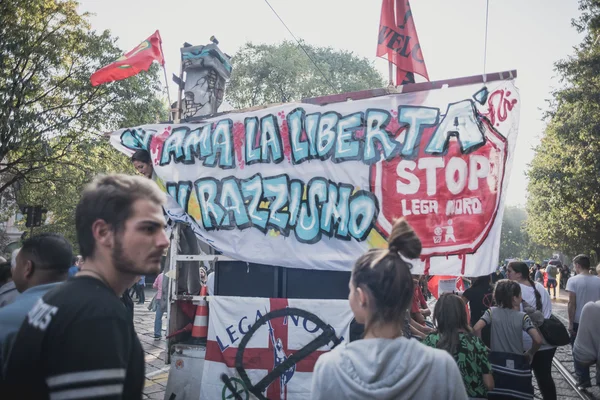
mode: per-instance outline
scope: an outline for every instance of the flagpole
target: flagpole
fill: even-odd
[[[394,86],[393,75],[393,68],[394,64],[390,61],[388,61],[389,73],[389,86],[392,87]]]
[[[171,100],[169,87],[168,82],[166,68],[164,63],[162,66],[165,80],[165,86],[167,94],[169,105],[168,103],[169,115],[169,121],[171,118],[171,114],[172,104]]]
[[[169,88],[167,75],[166,70],[164,55],[164,53],[162,45],[162,38],[160,38],[159,42],[161,54],[162,56],[162,67],[164,75],[165,81],[165,86],[167,93],[169,116],[168,114],[169,120],[171,120],[171,112],[172,104],[170,96],[170,92]]]
[[[181,120],[182,108],[182,89],[180,85],[180,83],[178,83],[178,94],[177,107],[176,122],[178,122]],[[179,79],[180,77],[180,82],[183,82],[183,59],[181,55],[180,62],[180,72]]]

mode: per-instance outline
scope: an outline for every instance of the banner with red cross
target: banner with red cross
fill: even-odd
[[[327,324],[334,328],[336,336],[346,342],[349,337],[349,327],[353,316],[347,300],[270,299],[215,296],[209,302],[210,314],[208,340],[203,373],[200,399],[212,400],[217,399],[236,399],[235,394],[221,381],[221,375],[226,374],[229,378],[232,388],[244,399],[251,399],[255,398],[235,369],[235,361],[239,344],[255,322],[271,311],[288,308],[296,308],[313,314]],[[252,335],[243,353],[243,366],[251,383],[256,384],[272,370],[323,333],[317,325],[304,317],[292,315],[270,319]],[[313,368],[319,356],[331,349],[332,342],[321,347],[282,373],[280,377],[272,381],[262,394],[269,399],[288,400],[310,398]]]

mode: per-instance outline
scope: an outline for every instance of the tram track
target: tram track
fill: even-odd
[[[562,375],[565,380],[572,388],[578,397],[584,400],[593,400],[596,398],[585,391],[578,388],[578,384],[575,378],[571,374],[567,368],[555,357],[552,362],[556,370]]]
[[[563,377],[567,383],[571,386],[573,390],[581,399],[588,400],[595,400],[596,398],[592,395],[586,391],[579,389],[577,380],[575,378],[571,373],[564,365],[563,363],[558,360],[556,356],[555,356],[552,362],[555,368]],[[557,313],[553,314],[558,318],[568,327],[568,320],[561,315]]]

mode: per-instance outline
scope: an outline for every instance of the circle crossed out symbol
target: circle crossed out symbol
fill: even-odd
[[[289,307],[288,308],[271,311],[255,322],[242,339],[237,349],[235,364],[236,369],[243,382],[245,389],[253,394],[258,400],[269,400],[262,394],[269,384],[280,377],[281,374],[299,361],[305,358],[323,345],[333,342],[332,349],[342,341],[336,335],[334,329],[315,315],[305,310]],[[307,319],[316,325],[322,332],[319,336],[298,351],[276,367],[270,372],[258,383],[252,384],[245,369],[243,364],[244,352],[251,338],[258,330],[263,325],[272,319],[284,317],[287,316],[298,316]],[[239,400],[241,396],[233,397]],[[225,378],[232,380],[237,378]]]
[[[222,400],[237,399],[241,398],[244,400],[249,400],[249,393],[245,386],[243,381],[237,378],[229,378],[229,383],[230,381],[231,388],[228,389],[227,385],[224,385],[222,391]],[[234,389],[234,392],[231,392],[231,389]]]

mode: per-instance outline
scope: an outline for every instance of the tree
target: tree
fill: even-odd
[[[504,213],[502,227],[500,247],[500,262],[511,258],[528,259],[532,259],[539,262],[546,258],[550,257],[553,253],[552,249],[541,245],[533,240],[528,233],[526,229],[526,223],[528,219],[527,211],[523,208],[515,206],[506,206]]]
[[[78,15],[76,0],[3,0],[0,4],[0,112],[0,176],[9,177],[0,183],[0,196],[19,181],[29,184],[43,184],[47,168],[71,167],[76,168],[82,164],[68,155],[88,146],[100,137],[102,132],[115,128],[138,113],[136,120],[150,122],[166,116],[166,107],[157,95],[159,88],[158,68],[127,80],[93,88],[88,80],[94,71],[118,58],[123,52],[117,48],[109,32],[97,33],[89,28],[88,14]]]
[[[511,258],[524,258],[528,257],[527,251],[526,234],[523,229],[523,226],[527,218],[526,210],[516,207],[506,206],[504,212],[502,226],[500,248],[500,257],[501,261]]]
[[[350,52],[302,44],[315,62],[316,66],[298,45],[288,41],[275,45],[257,44],[247,43],[232,57],[233,69],[232,76],[226,91],[226,99],[236,108],[244,108],[273,103],[299,101],[303,98],[376,88],[384,86],[382,77],[368,60],[357,56]]]
[[[83,189],[87,183],[100,173],[123,172],[134,174],[135,173],[129,160],[111,146],[107,140],[101,140],[94,142],[90,142],[80,145],[77,152],[70,152],[65,158],[63,163],[50,166],[47,170],[32,172],[32,179],[36,181],[43,181],[45,184],[25,184],[19,191],[19,199],[23,204],[40,205],[49,210],[45,224],[40,227],[34,228],[34,234],[42,232],[54,232],[62,234],[77,248],[77,240],[75,228],[75,209]],[[22,229],[28,232],[28,228],[24,228],[24,220]]]
[[[74,209],[84,185],[96,174],[103,172],[126,171],[130,166],[126,159],[110,146],[103,133],[125,126],[135,126],[167,119],[167,107],[160,94],[159,69],[156,65],[132,78],[92,88],[89,81],[91,74],[99,68],[112,62],[123,54],[108,31],[98,33],[90,29],[87,14],[78,14],[76,0],[2,0],[0,4],[0,81],[4,83],[0,87],[0,211],[15,211],[15,199],[21,205],[41,205],[49,210],[49,224],[35,231],[52,230],[63,234],[75,243],[74,220]]]
[[[527,226],[528,233],[538,242],[549,247],[560,248],[571,254],[590,252],[600,256],[600,48],[597,42],[600,32],[600,0],[580,0],[581,17],[572,23],[579,32],[586,32],[584,40],[575,50],[575,55],[556,64],[556,70],[562,78],[565,86],[553,94],[545,135],[538,147],[529,172],[529,188],[528,211],[530,216]]]

